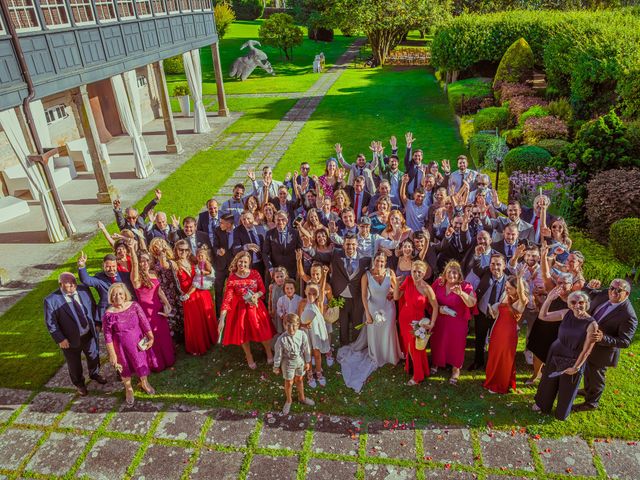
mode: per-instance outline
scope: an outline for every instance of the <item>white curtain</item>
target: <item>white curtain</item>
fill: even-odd
[[[5,132],[10,144],[24,169],[29,181],[34,187],[44,215],[48,235],[51,242],[59,242],[67,238],[67,234],[59,215],[63,215],[74,233],[76,230],[66,210],[63,205],[62,212],[58,212],[55,206],[52,192],[48,187],[42,171],[36,164],[29,165],[28,156],[30,153],[16,114],[15,110],[11,109],[0,112],[0,125]]]
[[[130,102],[122,75],[116,75],[111,78],[112,86],[120,119],[127,133],[131,138],[135,164],[135,170],[137,178],[146,178],[152,173],[153,169],[149,155],[142,134],[142,127],[139,128],[132,110],[132,102]]]
[[[202,96],[202,75],[199,48],[183,53],[183,61],[185,73],[194,103],[194,133],[206,133],[212,131],[208,122]]]

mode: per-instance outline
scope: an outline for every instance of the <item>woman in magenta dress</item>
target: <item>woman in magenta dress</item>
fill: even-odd
[[[313,178],[314,182],[321,187],[324,196],[327,196],[333,199],[334,193],[337,190],[343,185],[344,171],[338,168],[338,161],[334,158],[330,158],[326,163],[325,173],[319,178],[315,176]]]
[[[149,321],[154,335],[154,342],[153,347],[147,350],[149,362],[152,371],[159,372],[175,364],[175,351],[170,329],[167,319],[172,312],[172,308],[160,285],[160,282],[154,271],[150,270],[151,258],[148,252],[140,252],[139,257],[133,251],[130,256],[132,260],[131,279],[138,301]]]
[[[459,263],[455,261],[449,261],[440,277],[433,282],[433,287],[439,307],[438,321],[432,330],[431,343],[431,350],[433,367],[431,373],[436,373],[438,368],[444,368],[447,364],[452,366],[452,375],[449,381],[452,385],[457,384],[464,358],[469,321],[476,303],[476,297],[471,284],[465,281]]]
[[[222,341],[223,345],[240,345],[244,351],[249,368],[255,369],[256,365],[251,350],[249,342],[261,342],[265,349],[268,364],[273,364],[273,357],[271,347],[271,340],[276,333],[262,299],[265,294],[265,289],[263,281],[258,272],[250,269],[252,259],[250,252],[240,252],[235,257],[229,267],[230,274],[227,280],[223,302],[221,308],[221,322],[224,326]]]
[[[108,293],[109,301],[111,305],[105,313],[102,320],[106,346],[110,362],[119,373],[125,388],[126,403],[132,406],[134,402],[134,394],[131,382],[132,375],[136,374],[140,379],[140,386],[148,395],[153,395],[155,391],[148,382],[147,378],[150,372],[146,350],[153,346],[154,338],[149,322],[139,304],[132,301],[131,294],[123,283],[118,282],[111,286]],[[146,344],[140,344],[146,338]]]
[[[527,290],[521,278],[514,276],[507,277],[505,292],[502,300],[498,307],[498,315],[490,334],[486,379],[482,386],[491,392],[505,394],[516,387],[516,354],[518,338],[518,324],[521,319],[524,309],[528,303],[528,297]]]
[[[217,341],[218,327],[214,305],[209,290],[197,290],[193,285],[193,281],[195,274],[195,260],[191,254],[191,250],[186,240],[178,240],[175,245],[176,266],[175,270],[180,287],[181,298],[184,314],[184,325],[185,347],[186,352],[195,355],[203,355]]]
[[[407,372],[413,367],[413,377],[409,380],[408,385],[416,385],[429,375],[429,366],[425,350],[416,350],[414,330],[412,321],[418,321],[426,317],[428,308],[431,312],[431,322],[427,329],[433,328],[439,316],[438,311],[438,304],[432,288],[423,280],[427,270],[427,265],[420,260],[412,262],[411,275],[406,278],[400,287],[396,281],[394,292],[394,299],[399,301],[399,324],[402,350],[405,356],[405,368]]]

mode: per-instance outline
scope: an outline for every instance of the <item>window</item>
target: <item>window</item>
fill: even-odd
[[[135,18],[135,12],[133,2],[133,0],[116,0],[117,5],[118,13],[121,19],[128,19]]]
[[[138,75],[137,78],[137,86],[141,88],[147,85],[147,79],[145,75]]]
[[[151,2],[153,11],[155,15],[165,15],[166,13],[165,6],[163,0],[152,0]]]
[[[200,3],[203,4],[202,7],[203,10],[210,11],[212,10],[212,4],[210,0],[200,0]]]
[[[151,9],[150,0],[136,0],[136,8],[138,16],[139,17],[143,17],[150,16],[152,12],[151,13]]]
[[[36,30],[40,28],[40,26],[34,4],[34,0],[9,0],[8,5],[9,3],[10,20],[14,25],[18,32],[23,31]]]
[[[179,2],[180,10],[184,12],[186,11],[190,11],[191,10],[189,2],[189,0],[179,0]]]
[[[197,11],[204,10],[211,10],[211,1],[209,0],[191,0],[192,6],[194,11],[197,10]]]
[[[45,109],[45,115],[47,122],[47,124],[51,124],[64,119],[68,117],[69,115],[66,110],[65,104],[60,104],[49,108]]]
[[[69,0],[73,19],[76,24],[79,25],[95,23],[94,15],[90,0]]]
[[[45,25],[51,28],[62,27],[70,26],[69,18],[65,2],[64,0],[40,0],[40,3]]]
[[[167,8],[169,13],[172,13],[179,12],[178,4],[178,0],[166,0]]]
[[[108,22],[117,20],[117,19],[114,7],[113,0],[96,0],[96,9],[98,20],[101,22]]]

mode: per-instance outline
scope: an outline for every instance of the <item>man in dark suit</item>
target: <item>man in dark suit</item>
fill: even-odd
[[[585,402],[573,407],[573,411],[587,411],[596,409],[605,387],[605,376],[607,367],[617,367],[621,348],[629,348],[638,324],[637,315],[630,301],[630,284],[622,279],[613,279],[608,290],[589,290],[591,299],[590,313],[594,320],[598,322],[598,331],[596,335],[596,343],[587,360],[584,379],[584,390]],[[595,288],[600,286],[600,281],[592,281],[589,285]]]
[[[153,238],[161,238],[171,244],[170,237],[173,230],[174,230],[172,226],[168,225],[166,213],[162,212],[158,212],[156,215],[150,212],[149,216],[153,221],[153,225],[146,233],[146,239],[149,244]]]
[[[44,299],[44,313],[46,326],[53,339],[60,347],[67,363],[70,376],[72,382],[81,396],[86,396],[88,392],[85,383],[81,355],[85,355],[90,378],[101,384],[108,383],[100,374],[100,361],[96,323],[101,324],[100,319],[97,315],[97,307],[88,287],[78,286],[74,274],[65,271],[58,278],[59,288]]]
[[[370,263],[370,258],[357,258],[357,235],[349,234],[344,237],[343,249],[336,248],[330,253],[316,252],[312,247],[305,247],[305,251],[322,263],[330,265],[332,272],[330,282],[334,296],[341,296],[345,301],[345,305],[340,311],[340,339],[341,345],[346,345],[355,340],[358,332],[354,328],[363,321],[364,309],[361,296],[361,279]]]
[[[482,268],[488,268],[490,263],[491,256],[496,253],[500,253],[491,247],[491,236],[486,230],[480,230],[477,234],[474,241],[467,250],[463,259],[462,264],[463,273],[465,274],[465,280],[472,284],[475,291],[481,279],[473,272],[473,268],[476,261],[479,260]]]
[[[264,241],[262,252],[263,259],[267,269],[271,274],[275,267],[280,266],[286,268],[290,278],[296,278],[296,250],[302,246],[298,231],[293,228],[288,226],[289,222],[287,214],[283,211],[277,211],[275,218],[276,227],[267,232]]]
[[[125,284],[134,299],[135,299],[135,293],[130,280],[130,276],[128,272],[119,272],[117,268],[117,261],[115,255],[111,254],[106,255],[103,259],[103,271],[99,272],[94,276],[90,276],[86,270],[86,265],[87,257],[82,251],[78,260],[79,278],[84,286],[95,288],[99,296],[98,311],[96,321],[101,326],[101,320],[105,312],[109,305],[108,291],[113,283],[121,282]]]
[[[549,231],[547,235],[542,230],[542,220],[544,217],[546,226],[549,230],[556,219],[556,217],[547,212],[550,204],[550,200],[548,196],[544,195],[539,195],[534,198],[533,208],[521,206],[521,213],[520,218],[533,226],[533,237],[532,241],[539,245],[545,236],[550,236],[551,232]]]
[[[234,238],[233,247],[234,255],[242,251],[248,251],[252,253],[252,263],[251,268],[257,270],[264,280],[265,274],[265,269],[262,254],[262,249],[264,242],[264,237],[257,232],[254,223],[254,215],[250,212],[244,211],[239,219],[241,223],[234,231]]]
[[[288,191],[286,186],[283,185],[278,188],[278,196],[274,198],[269,198],[269,202],[273,204],[276,207],[277,211],[282,211],[286,213],[290,223],[295,217],[295,213],[297,209],[303,202],[302,200],[298,201],[297,199],[291,200],[288,199]]]
[[[222,305],[224,290],[224,286],[229,273],[228,269],[234,256],[233,248],[234,238],[234,216],[231,212],[221,216],[220,221],[220,225],[214,230],[213,255],[213,266],[215,273],[215,280],[214,284],[215,294],[216,311],[218,316]]]
[[[505,256],[507,263],[510,261],[518,246],[518,227],[514,224],[508,224],[503,231],[503,238],[492,243],[491,247],[498,252]]]
[[[485,364],[485,356],[484,352],[487,335],[495,321],[495,307],[499,303],[503,293],[505,291],[506,279],[505,271],[506,267],[506,262],[504,256],[498,253],[491,256],[490,262],[488,268],[483,268],[479,258],[475,261],[473,272],[481,279],[476,290],[476,295],[478,300],[477,305],[479,312],[475,317],[475,355],[473,363],[466,368],[471,371],[484,368]]]
[[[179,229],[179,219],[172,215],[172,222],[174,230],[170,235],[171,242],[174,243],[182,239],[186,240],[190,248],[193,255],[195,255],[198,248],[205,247],[211,250],[212,246],[210,242],[208,234],[196,230],[196,219],[193,217],[186,217],[183,221],[183,228]]]
[[[214,231],[220,224],[220,220],[218,210],[218,201],[213,198],[208,200],[206,206],[207,210],[198,215],[196,230],[205,233],[209,236],[209,243],[213,246],[214,238]]]
[[[121,231],[127,229],[131,230],[138,233],[144,234],[147,228],[146,219],[149,213],[161,199],[162,193],[159,189],[155,189],[155,196],[144,208],[140,216],[135,208],[131,207],[126,208],[123,216],[121,208],[121,203],[119,199],[114,200],[113,205],[117,224]]]
[[[506,216],[499,216],[490,220],[492,227],[492,232],[494,241],[499,241],[504,235],[504,230],[510,225],[515,225],[517,229],[519,239],[534,242],[535,238],[535,233],[532,225],[522,219],[521,216],[522,211],[519,201],[512,201],[506,206],[499,201],[497,197],[497,193],[494,189],[492,192],[494,209]]]
[[[438,256],[438,270],[442,271],[447,262],[451,260],[455,260],[461,262],[465,253],[471,244],[472,240],[468,227],[468,222],[466,222],[460,214],[453,218],[452,223],[447,229],[442,240],[437,246]]]
[[[355,213],[355,222],[358,223],[362,215],[366,214],[371,198],[371,194],[365,191],[365,180],[364,176],[358,176],[355,180],[353,186],[347,185],[344,189],[348,196],[352,207]]]

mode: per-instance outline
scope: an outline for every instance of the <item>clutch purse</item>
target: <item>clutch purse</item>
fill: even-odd
[[[145,351],[148,350],[149,346],[149,341],[147,337],[143,337],[138,343],[138,347],[141,351]]]

